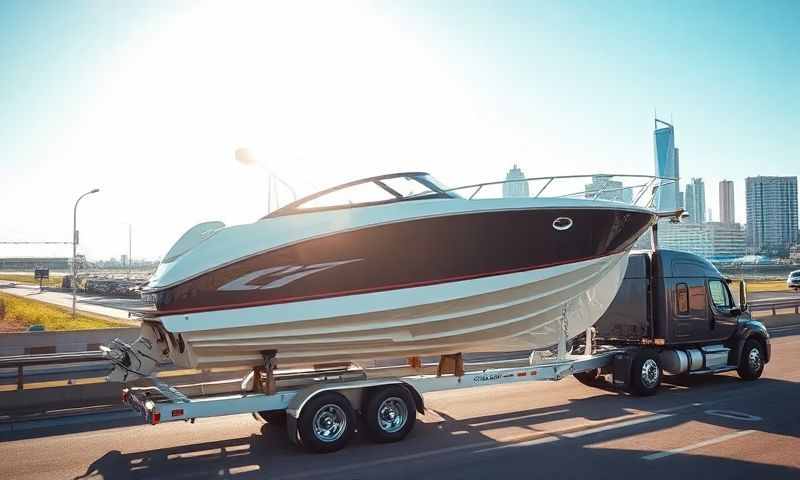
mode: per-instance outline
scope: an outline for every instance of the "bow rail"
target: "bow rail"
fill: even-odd
[[[534,198],[546,197],[555,198],[583,198],[615,201],[647,208],[653,208],[660,189],[677,183],[677,178],[646,175],[612,174],[600,173],[599,174],[534,177],[478,183],[443,189],[445,192],[469,199],[482,198],[495,198],[513,196],[528,196]]]

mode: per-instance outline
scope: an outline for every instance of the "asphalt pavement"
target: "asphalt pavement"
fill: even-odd
[[[194,424],[180,422],[149,426],[125,412],[57,418],[0,434],[0,478],[18,479],[133,478],[212,478],[439,479],[444,478],[483,479],[493,477],[524,478],[665,478],[740,478],[799,479],[800,469],[800,325],[773,328],[773,358],[761,379],[754,382],[741,381],[734,373],[711,376],[697,376],[665,382],[657,396],[646,398],[632,397],[615,390],[587,387],[570,378],[557,382],[539,382],[431,393],[425,396],[427,410],[405,442],[375,445],[358,436],[345,450],[325,455],[310,454],[290,444],[283,429],[260,423],[247,414],[199,420]]]

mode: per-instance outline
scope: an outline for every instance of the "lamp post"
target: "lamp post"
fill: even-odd
[[[275,187],[275,181],[277,181],[284,185],[290,192],[292,194],[293,200],[297,200],[297,196],[293,187],[285,181],[276,175],[268,168],[262,164],[260,165],[267,171],[267,214],[271,213],[273,190],[276,197],[276,207],[278,207],[277,196],[277,190]],[[259,164],[260,162],[248,148],[239,148],[235,150],[235,157],[238,162],[247,166]]]
[[[71,283],[72,289],[72,318],[75,319],[76,315],[76,302],[77,280],[77,246],[78,242],[77,219],[77,210],[78,204],[85,196],[99,192],[99,189],[96,188],[81,195],[76,201],[74,206],[73,225],[73,251],[72,274],[72,279]]]

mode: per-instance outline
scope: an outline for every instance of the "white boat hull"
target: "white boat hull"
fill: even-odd
[[[558,342],[562,310],[566,308],[568,338],[573,338],[592,326],[608,307],[615,296],[627,268],[628,250],[621,253],[584,261],[528,271],[435,285],[283,304],[168,316],[150,322],[161,322],[165,330],[182,339],[184,350],[171,348],[169,356],[178,367],[205,368],[232,366],[256,366],[263,363],[262,351],[275,350],[279,367],[296,367],[335,362],[361,362],[374,359],[473,352],[506,351],[547,348]]]

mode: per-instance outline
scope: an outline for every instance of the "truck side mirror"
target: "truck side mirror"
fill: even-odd
[[[730,315],[734,317],[739,316],[742,312],[742,310],[738,307],[732,307],[729,312],[730,312]]]

